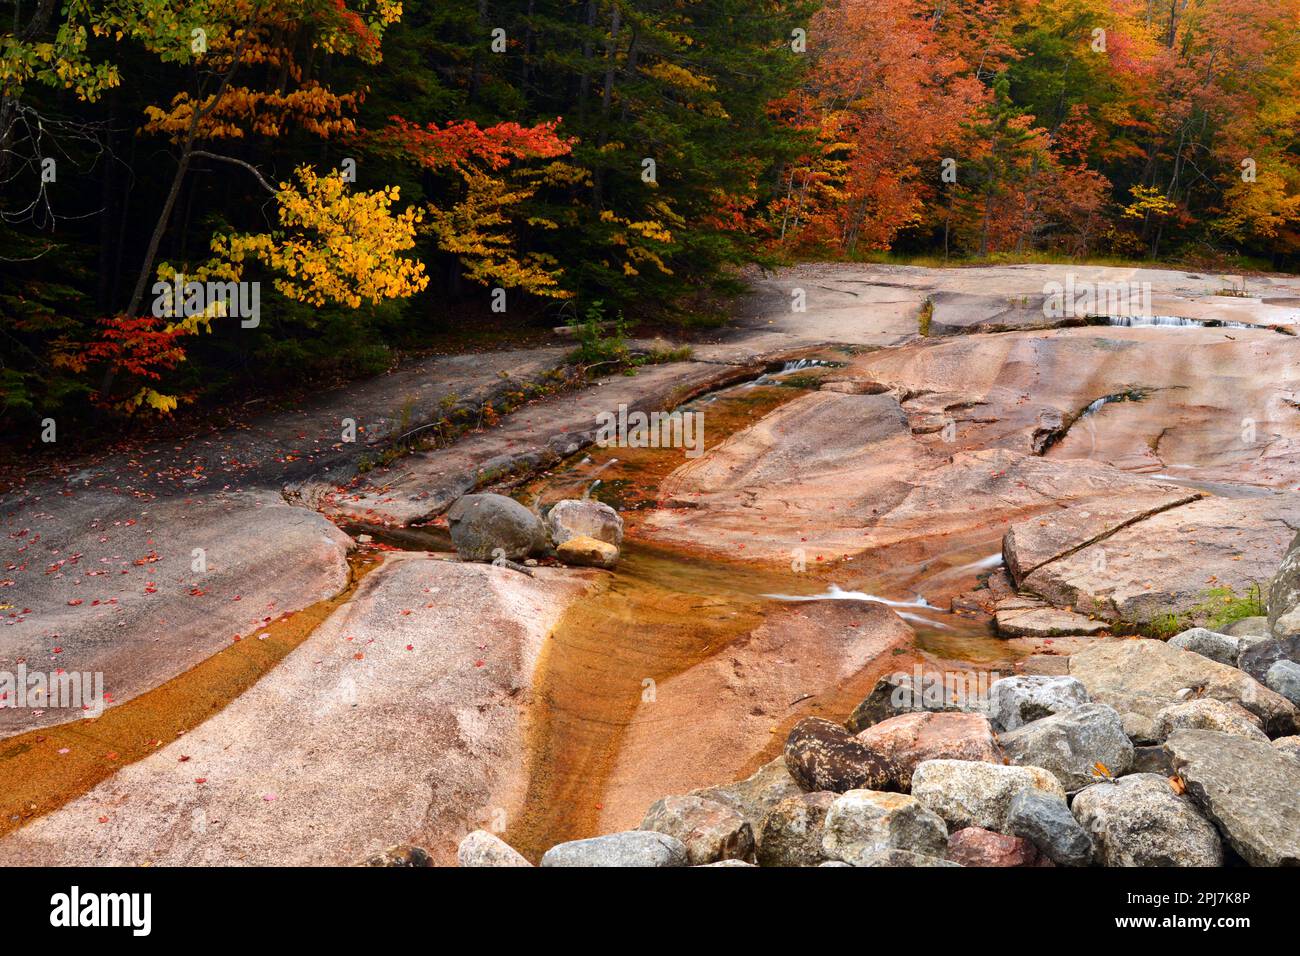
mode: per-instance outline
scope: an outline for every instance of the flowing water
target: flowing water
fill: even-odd
[[[589,495],[621,510],[627,527],[623,555],[609,588],[571,607],[549,640],[537,668],[529,731],[529,784],[522,817],[512,822],[505,839],[534,860],[554,843],[601,833],[598,820],[610,795],[605,785],[648,682],[659,683],[721,652],[761,624],[766,615],[783,604],[823,600],[878,601],[892,607],[913,625],[918,656],[941,667],[1008,671],[1019,653],[992,635],[986,623],[949,612],[950,596],[977,586],[978,578],[1001,563],[1000,540],[969,542],[911,565],[894,559],[874,565],[867,554],[854,563],[799,571],[707,557],[637,541],[638,512],[654,505],[659,482],[683,462],[681,449],[593,449],[525,487],[521,500],[541,506],[562,498]],[[783,387],[779,375],[716,392],[684,407],[684,412],[708,405],[709,447],[807,390],[809,382]],[[876,680],[875,669],[863,680],[846,680],[836,694],[820,695],[819,710],[841,721]],[[785,737],[782,731],[751,764],[771,755]],[[807,372],[820,366],[802,363],[783,372]]]

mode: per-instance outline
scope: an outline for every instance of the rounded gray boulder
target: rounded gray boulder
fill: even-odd
[[[447,512],[450,535],[459,556],[466,561],[491,561],[501,558],[518,561],[544,549],[546,540],[545,531],[539,518],[519,502],[499,494],[471,494],[459,498]]]

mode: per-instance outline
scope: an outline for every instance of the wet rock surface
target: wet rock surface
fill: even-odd
[[[605,503],[590,499],[564,499],[555,503],[547,513],[545,521],[552,543],[557,546],[572,538],[583,536],[596,539],[618,548],[623,543],[624,523],[618,512]]]
[[[752,767],[755,753],[778,755],[781,737],[774,738],[774,725],[783,718],[793,724],[846,679],[870,680],[872,676],[910,660],[915,635],[911,627],[886,606],[870,602],[832,601],[773,607],[752,631],[733,640],[723,653],[715,654],[658,683],[654,701],[640,701],[622,740],[619,757],[610,772],[610,798],[605,800],[600,825],[607,831],[637,824],[649,803],[667,792],[690,792],[717,781],[740,777]],[[756,829],[763,817],[742,810]],[[708,714],[708,733],[701,732],[701,710]]]
[[[566,564],[610,569],[618,562],[619,550],[612,544],[584,535],[576,535],[568,538],[556,548],[557,557]]]
[[[288,505],[274,492],[222,493],[187,500],[141,501],[105,492],[82,492],[51,510],[39,510],[20,528],[7,519],[8,533],[1,537],[0,604],[10,605],[0,641],[0,669],[11,672],[24,660],[31,671],[45,670],[44,662],[68,672],[101,673],[109,706],[121,704],[192,668],[238,638],[252,636],[272,620],[340,593],[351,578],[346,556],[354,543],[319,514]],[[83,710],[44,706],[14,708],[11,701],[0,709],[0,737],[83,717]]]
[[[523,713],[544,639],[566,607],[592,587],[596,572],[538,568],[533,579],[508,569],[411,555],[395,555],[364,579],[355,594],[259,682],[199,727],[164,744],[73,801],[0,839],[0,861],[65,865],[241,865],[253,861],[286,865],[345,865],[398,841],[422,845],[437,865],[454,863],[467,812],[488,815],[495,806],[515,814],[524,791],[525,745]],[[423,781],[455,781],[450,785],[412,786]]]

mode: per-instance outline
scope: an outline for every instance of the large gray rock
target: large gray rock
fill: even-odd
[[[1084,685],[1075,678],[1066,676],[1022,676],[1003,677],[989,686],[988,716],[995,729],[1009,731],[1036,720],[1086,704],[1090,699]]]
[[[840,860],[855,865],[862,865],[873,854],[884,850],[897,849],[941,858],[946,852],[948,832],[945,822],[910,795],[865,790],[851,790],[835,798],[826,814],[821,849],[827,858]]]
[[[754,841],[750,824],[735,810],[720,803],[692,795],[663,797],[649,808],[641,824],[641,829],[667,834],[681,841],[686,847],[690,865],[695,866],[727,859],[749,860],[753,857]]]
[[[543,549],[545,545],[545,531],[539,518],[519,502],[499,494],[469,494],[458,499],[447,512],[450,535],[459,556],[467,561],[492,561],[499,557],[517,561]]]
[[[720,803],[739,812],[749,823],[753,831],[757,833],[769,812],[778,804],[784,800],[802,795],[804,791],[790,774],[783,757],[777,757],[766,764],[745,780],[694,790],[691,794]]]
[[[1186,785],[1187,795],[1216,823],[1234,849],[1247,862],[1255,866],[1300,865],[1300,763],[1266,742],[1204,730],[1179,730],[1165,742],[1175,769]]]
[[[901,773],[900,768],[892,759],[850,735],[841,725],[821,718],[809,717],[799,721],[792,730],[785,743],[784,758],[791,775],[805,791],[831,791],[839,793],[857,789],[882,790],[898,790]]]
[[[1065,791],[1052,773],[1042,768],[998,765],[988,763],[938,759],[922,762],[914,771],[912,781],[912,796],[943,819],[952,830],[972,825],[1004,833],[1011,801],[1023,790],[1039,790],[1064,801]]]
[[[501,839],[488,831],[476,830],[467,835],[460,843],[457,850],[457,865],[461,867],[532,867],[531,863]]]
[[[1020,792],[1011,801],[1006,819],[1006,832],[1027,839],[1037,847],[1044,856],[1061,866],[1086,866],[1091,862],[1094,852],[1092,839],[1077,821],[1064,800],[1033,789]]]
[[[1084,684],[1093,700],[1110,705],[1121,713],[1136,712],[1152,718],[1169,704],[1194,697],[1206,697],[1237,703],[1261,719],[1263,729],[1272,735],[1294,732],[1297,711],[1294,705],[1241,671],[1157,640],[1143,639],[1114,639],[1100,641],[1075,653],[1070,660],[1070,673]]]
[[[1300,532],[1291,543],[1271,583],[1268,604],[1268,620],[1271,634],[1277,638],[1300,637]]]
[[[1256,680],[1265,683],[1267,679],[1267,673],[1276,662],[1286,660],[1300,663],[1300,635],[1276,639],[1271,639],[1253,642],[1240,653],[1237,666]]]
[[[1237,704],[1206,698],[1200,698],[1171,705],[1161,710],[1156,717],[1156,731],[1158,739],[1162,741],[1175,731],[1181,729],[1202,729],[1235,734],[1252,739],[1267,741],[1267,736],[1260,728],[1258,718]]]
[[[688,865],[688,854],[685,845],[675,837],[653,831],[638,830],[617,833],[558,844],[547,851],[541,859],[541,867],[678,867]]]
[[[782,801],[770,810],[759,831],[757,841],[757,858],[760,865],[794,867],[819,865],[823,861],[822,838],[827,812],[837,795],[829,792],[805,793]]]
[[[584,536],[608,543],[617,548],[621,547],[624,528],[622,518],[611,506],[599,501],[588,499],[564,499],[555,503],[546,515],[546,527],[554,545],[558,546],[571,538]]]
[[[1265,685],[1288,699],[1294,704],[1300,705],[1300,664],[1288,659],[1282,659],[1272,663],[1265,676]]]
[[[1190,799],[1175,792],[1168,779],[1152,774],[1134,774],[1115,781],[1095,784],[1077,794],[1071,807],[1075,816],[1094,841],[1099,862],[1108,866],[1220,866],[1223,859],[1221,842],[1213,825],[1201,815]]]
[[[963,712],[977,709],[961,699],[953,690],[933,675],[922,675],[920,682],[912,675],[900,672],[879,679],[870,694],[859,703],[846,722],[847,728],[854,733],[858,733],[873,725],[903,714],[917,712]]]
[[[1134,748],[1123,727],[1121,716],[1110,706],[1090,703],[1034,721],[999,736],[999,742],[1010,761],[1015,765],[1040,767],[1053,773],[1067,791],[1077,790],[1096,782],[1102,776],[1096,764],[1100,764],[1114,777],[1130,771],[1134,757]]]
[[[1170,645],[1199,654],[1217,662],[1235,667],[1240,649],[1238,639],[1230,635],[1212,631],[1202,627],[1197,627],[1183,631],[1169,640]]]

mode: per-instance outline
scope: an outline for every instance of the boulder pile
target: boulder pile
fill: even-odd
[[[842,725],[819,717],[803,718],[789,731],[782,755],[745,780],[661,799],[651,807],[638,830],[558,844],[544,854],[541,865],[730,866],[1139,866],[1300,865],[1300,740],[1296,690],[1300,673],[1300,636],[1291,625],[1300,615],[1299,536],[1273,585],[1268,620],[1255,620],[1231,634],[1195,628],[1167,641],[1118,637],[1096,640],[1069,657],[1067,675],[1019,675],[994,681],[979,706],[940,694],[913,693],[906,674],[882,678]],[[517,853],[480,830],[462,844],[462,865],[517,865]]]
[[[618,512],[603,502],[587,499],[564,499],[552,505],[544,518],[513,499],[499,494],[465,494],[447,511],[448,525],[453,544],[462,560],[475,562],[514,563],[545,555],[553,555],[565,564],[609,569],[614,567],[619,558],[623,535],[623,522]]]

